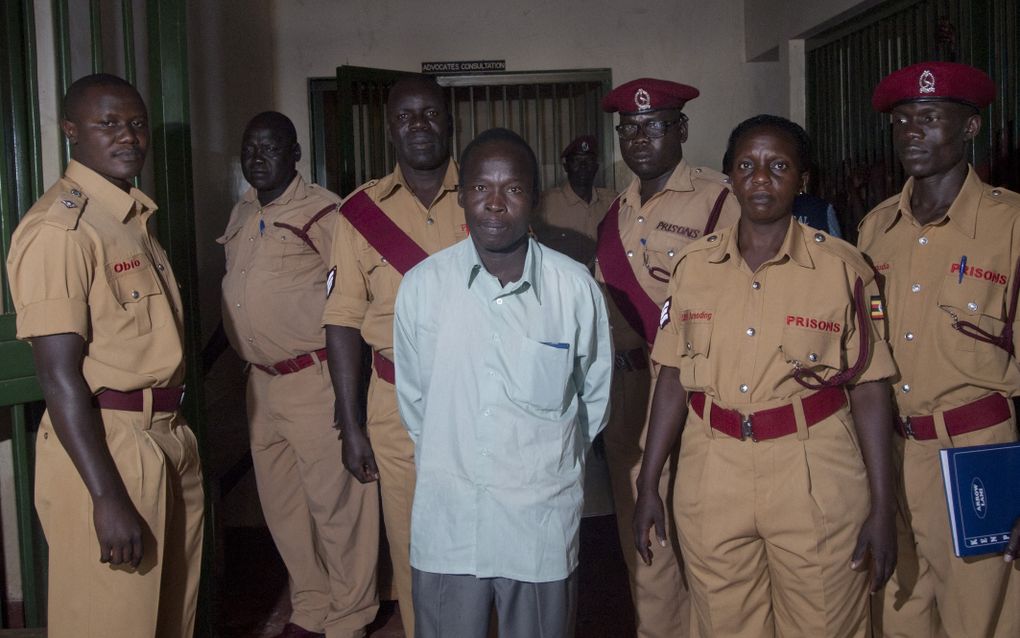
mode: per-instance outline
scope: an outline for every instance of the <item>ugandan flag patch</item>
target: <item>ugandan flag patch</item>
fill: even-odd
[[[873,320],[880,320],[885,319],[885,311],[881,296],[877,295],[870,296],[870,318]]]

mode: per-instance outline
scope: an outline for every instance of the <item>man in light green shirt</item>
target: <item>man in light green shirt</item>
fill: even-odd
[[[419,638],[486,636],[490,605],[495,601],[501,638],[571,635],[585,452],[606,421],[613,358],[606,309],[601,291],[584,266],[529,239],[527,226],[538,197],[537,161],[525,141],[506,129],[492,129],[476,138],[463,153],[459,201],[464,208],[471,237],[423,261],[405,275],[396,299],[394,342],[398,402],[403,422],[414,442],[418,479],[412,512],[411,558],[416,625]]]

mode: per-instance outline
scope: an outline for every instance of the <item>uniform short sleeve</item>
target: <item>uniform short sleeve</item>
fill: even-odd
[[[75,333],[87,340],[89,336],[89,320],[88,295],[94,274],[91,256],[72,236],[70,232],[63,228],[41,224],[15,240],[9,263],[9,275],[17,316],[17,338],[25,340],[34,337],[68,333]]]
[[[863,299],[858,302],[864,304],[864,315],[863,326],[867,332],[865,336],[870,342],[869,355],[864,368],[851,383],[857,384],[885,379],[895,376],[897,371],[888,343],[880,334],[874,323],[870,318],[871,299],[880,300],[879,291],[873,275],[869,273],[861,277],[864,284],[864,292]],[[846,342],[847,362],[851,366],[857,359],[861,337],[860,323],[854,320],[854,330],[848,333]],[[856,275],[850,274],[856,281]]]
[[[331,281],[327,281],[327,298],[323,318],[323,325],[333,325],[360,329],[369,305],[369,294],[367,282],[360,268],[357,256],[356,238],[361,236],[348,221],[341,217],[335,221],[331,239],[330,257],[328,263]]]

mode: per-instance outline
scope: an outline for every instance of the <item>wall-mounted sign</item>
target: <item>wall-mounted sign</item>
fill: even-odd
[[[447,75],[452,74],[468,74],[483,73],[506,72],[506,64],[505,60],[480,60],[476,61],[422,62],[422,73]]]

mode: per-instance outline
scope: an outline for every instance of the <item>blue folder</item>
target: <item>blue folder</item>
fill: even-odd
[[[1004,551],[1013,523],[1020,514],[1020,442],[1013,443],[944,449],[940,453],[949,517],[956,556],[963,557]]]

